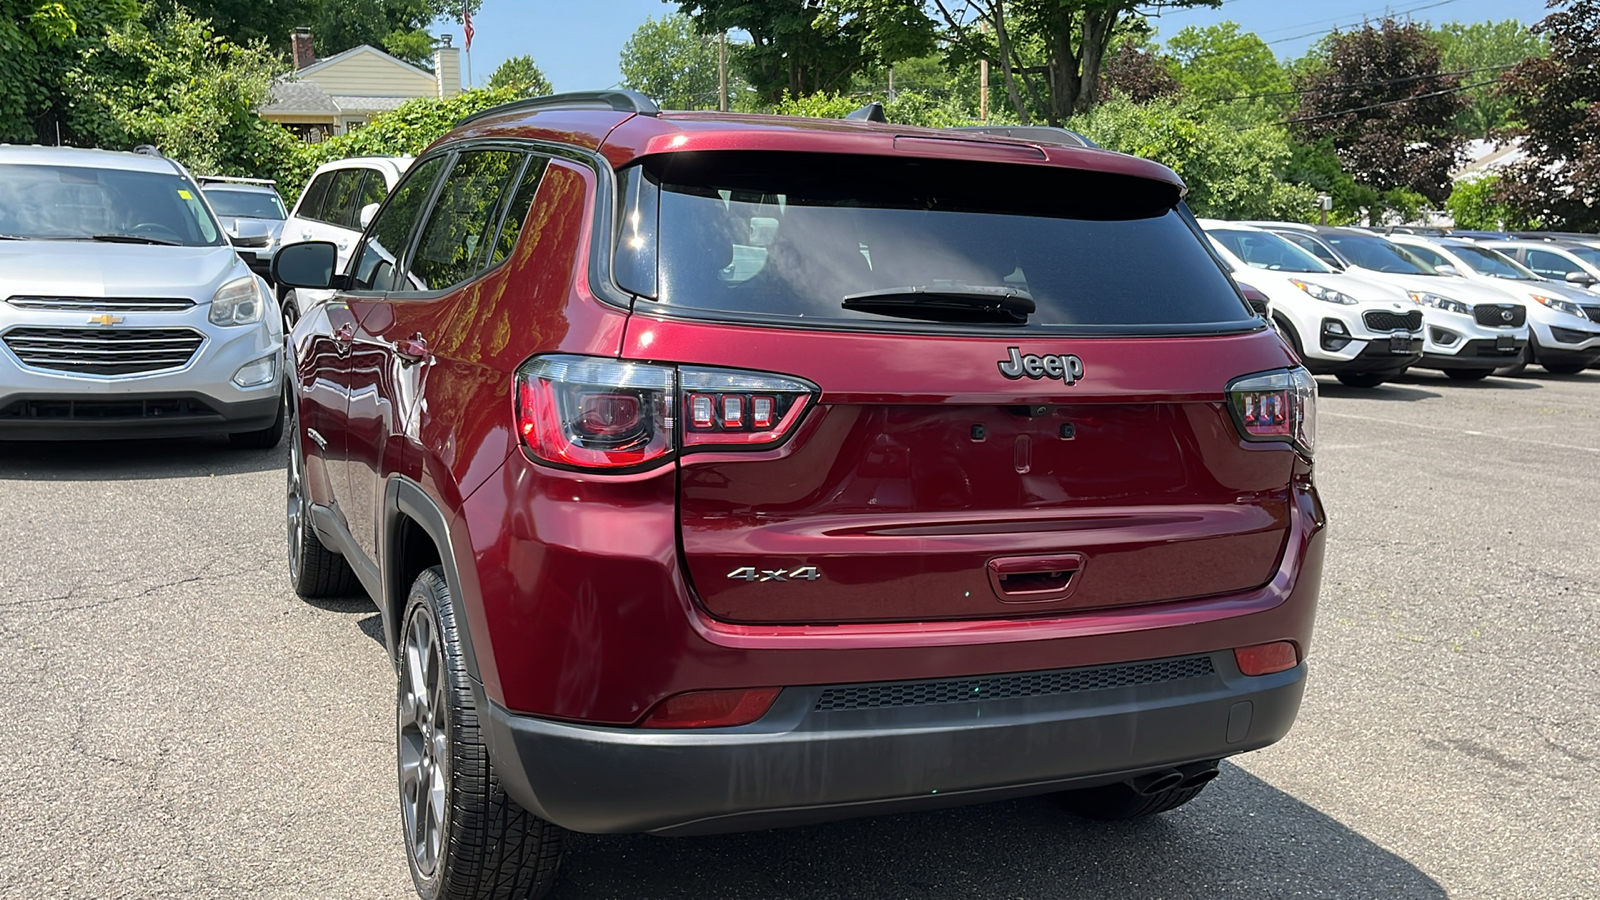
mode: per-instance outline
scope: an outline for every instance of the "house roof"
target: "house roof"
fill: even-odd
[[[359,54],[368,53],[423,77],[434,78],[434,73],[413,65],[384,52],[370,45],[363,44],[327,58],[318,60],[312,64],[299,70],[296,74],[304,76],[313,73]]]
[[[263,114],[305,114],[336,115],[341,111],[334,99],[313,82],[284,79],[280,79],[271,86],[269,102],[258,111]]]
[[[378,113],[392,111],[404,103],[417,98],[413,97],[382,97],[339,95],[332,95],[328,98],[343,112]]]

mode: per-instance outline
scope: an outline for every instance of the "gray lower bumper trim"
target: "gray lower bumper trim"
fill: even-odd
[[[1259,749],[1286,735],[1299,708],[1305,668],[1254,678],[1239,675],[1230,654],[1216,654],[1216,674],[1179,682],[1121,687],[1057,697],[986,701],[901,710],[818,712],[813,707],[823,688],[787,688],[767,716],[748,727],[699,731],[670,731],[586,726],[521,716],[489,703],[486,738],[501,782],[521,805],[564,828],[591,833],[644,832],[695,834],[739,831],[986,800],[1120,781],[1142,772]]]

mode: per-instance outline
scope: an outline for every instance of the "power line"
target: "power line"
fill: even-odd
[[[1333,92],[1385,86],[1429,79],[1472,74],[1488,71],[1500,71],[1514,67],[1520,63],[1506,64],[1400,77],[1382,80],[1277,91],[1212,98],[1205,102],[1212,103],[1220,103],[1244,100],[1303,95],[1313,93]]]
[[[1415,6],[1397,10],[1386,8],[1380,14],[1386,17],[1401,16],[1457,2],[1459,0],[1433,0]],[[1316,30],[1263,42],[1269,45],[1288,42],[1331,32],[1342,29],[1346,25],[1336,25],[1331,28]],[[1304,23],[1279,29],[1267,30],[1266,34],[1295,28],[1347,20],[1347,17],[1342,16],[1334,18]],[[1363,22],[1370,20],[1371,15],[1379,15],[1380,11],[1363,13]],[[1349,23],[1352,28],[1354,23]]]
[[[1335,118],[1355,113],[1410,103],[1424,99],[1458,93],[1475,88],[1495,84],[1493,79],[1417,95],[1402,99],[1377,103],[1359,107],[1311,116],[1290,118],[1281,120],[1276,124],[1285,125],[1316,121],[1329,118]]]

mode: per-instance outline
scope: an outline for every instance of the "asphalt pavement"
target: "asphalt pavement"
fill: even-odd
[[[1332,528],[1308,693],[1296,728],[1281,744],[1224,764],[1222,777],[1191,805],[1153,821],[1110,826],[1073,821],[1045,798],[735,836],[687,839],[574,836],[561,898],[1279,898],[1598,898],[1600,885],[1600,371],[1569,378],[1538,376],[1460,384],[1426,372],[1369,392],[1323,380],[1317,472]],[[237,452],[220,440],[59,445],[0,444],[0,734],[0,898],[405,898],[413,895],[400,839],[392,740],[393,673],[378,642],[378,614],[366,600],[306,603],[289,591],[283,558],[283,452]]]

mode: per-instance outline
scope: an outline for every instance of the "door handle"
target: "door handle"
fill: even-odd
[[[1083,553],[1066,553],[1041,556],[1005,557],[990,560],[987,569],[991,585],[1000,600],[1011,603],[1030,603],[1065,599],[1076,587],[1085,563]]]
[[[407,365],[423,362],[431,358],[431,351],[422,335],[418,333],[411,337],[394,343],[393,347],[394,353]]]
[[[338,355],[343,356],[350,354],[354,339],[354,326],[349,323],[343,323],[332,335]]]

